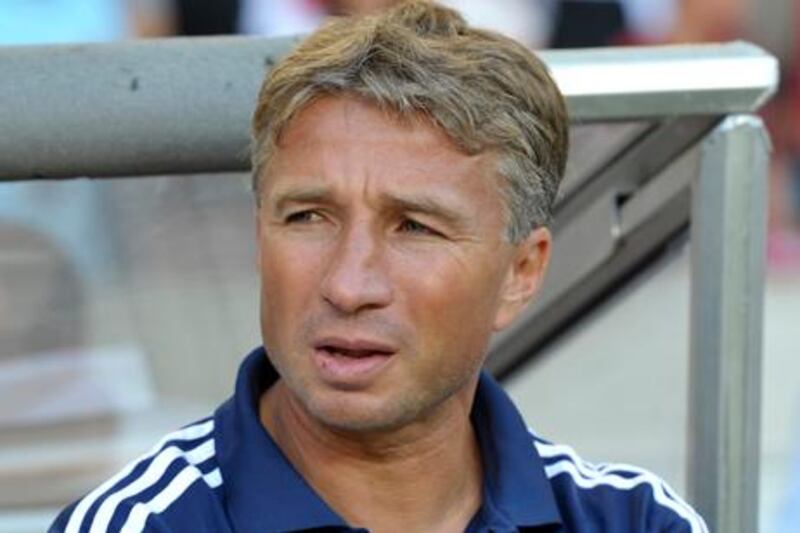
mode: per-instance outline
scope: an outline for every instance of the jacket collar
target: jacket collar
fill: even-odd
[[[236,531],[292,531],[327,527],[347,529],[347,524],[316,493],[293,467],[261,424],[258,412],[260,395],[280,377],[271,365],[263,348],[257,348],[242,362],[237,379],[235,395],[216,410],[216,454],[222,473],[228,511]],[[488,374],[483,372],[480,378],[472,413],[484,465],[484,501],[479,518],[482,523],[511,527],[530,527],[561,522],[554,497],[532,439],[516,408],[506,394]]]

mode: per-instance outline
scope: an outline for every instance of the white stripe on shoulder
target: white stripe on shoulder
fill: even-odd
[[[130,483],[109,495],[100,506],[92,521],[90,533],[105,533],[113,516],[119,505],[123,500],[139,493],[158,483],[168,468],[176,459],[183,458],[192,465],[196,465],[212,457],[215,451],[214,440],[210,438],[199,445],[185,452],[174,446],[169,446],[158,452],[153,460],[142,474]],[[197,470],[194,466],[190,469]]]
[[[205,437],[213,431],[214,425],[213,418],[206,421],[195,424],[169,434],[163,438],[147,453],[127,464],[123,469],[85,496],[76,506],[72,513],[65,529],[65,533],[78,533],[88,510],[99,498],[121,480],[128,476],[139,463],[150,458],[159,452],[165,444],[171,441],[188,441]]]
[[[692,532],[707,533],[707,527],[701,517],[662,480],[647,470],[623,464],[609,464],[597,466],[582,460],[571,447],[538,441],[534,441],[537,450],[542,458],[566,457],[551,464],[545,464],[545,473],[549,479],[561,474],[568,474],[580,488],[590,489],[602,485],[609,486],[621,490],[630,490],[642,484],[649,485],[657,503],[673,511],[689,523]],[[619,473],[632,474],[634,477],[624,477]]]
[[[200,476],[199,470],[187,466],[161,491],[149,501],[145,503],[140,502],[135,504],[129,516],[121,529],[121,533],[139,533],[143,531],[149,514],[157,514],[163,512],[187,490]],[[207,484],[212,487],[221,485],[221,476],[218,468],[203,477]]]
[[[222,485],[223,482],[220,469],[216,467],[214,470],[208,473],[203,476],[204,480],[211,489],[216,488]]]

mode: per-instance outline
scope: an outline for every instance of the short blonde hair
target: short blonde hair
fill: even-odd
[[[490,150],[498,153],[498,172],[504,183],[502,189],[508,212],[508,238],[517,243],[538,226],[547,225],[566,162],[568,146],[568,120],[564,100],[543,63],[521,44],[494,32],[469,27],[459,13],[426,1],[409,1],[373,17],[331,19],[276,65],[263,82],[252,122],[252,159],[254,187],[258,199],[260,180],[284,128],[296,113],[316,98],[326,95],[346,94],[359,96],[404,117],[422,114],[439,126],[467,154]]]

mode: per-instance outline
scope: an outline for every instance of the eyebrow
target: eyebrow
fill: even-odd
[[[290,187],[285,190],[276,192],[269,203],[276,211],[280,212],[285,208],[287,204],[296,203],[313,203],[328,202],[331,200],[332,194],[329,187],[312,187],[302,188]]]
[[[423,214],[441,220],[445,223],[459,229],[468,227],[468,217],[458,208],[441,199],[419,194],[382,194],[380,200],[388,210],[396,212],[406,212]],[[289,187],[285,190],[274,193],[269,203],[277,212],[281,212],[288,204],[300,204],[329,203],[334,202],[334,192],[328,187],[324,186],[310,187]]]
[[[468,219],[458,208],[449,205],[441,200],[422,195],[386,195],[385,200],[391,209],[400,212],[409,212],[427,215],[441,220],[447,224],[456,228],[465,228],[468,224]]]

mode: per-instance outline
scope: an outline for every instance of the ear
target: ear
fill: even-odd
[[[538,292],[550,259],[552,239],[551,234],[547,228],[541,227],[534,230],[522,241],[514,246],[512,261],[509,266],[500,296],[501,299],[492,328],[496,331],[504,329],[515,319]]]

